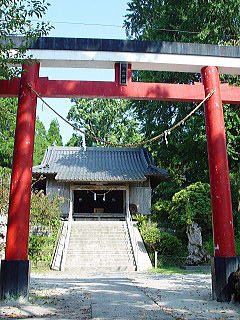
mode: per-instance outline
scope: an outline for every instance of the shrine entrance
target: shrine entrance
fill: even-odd
[[[116,218],[124,218],[126,213],[123,200],[124,200],[123,190],[112,190],[102,189],[96,190],[89,188],[89,190],[73,190],[73,211],[72,215],[74,220],[99,220],[102,218],[110,220]]]
[[[40,38],[31,46],[29,53],[38,61],[24,64],[21,78],[9,80],[0,80],[0,97],[18,97],[19,101],[17,116],[9,207],[7,239],[5,260],[1,262],[1,294],[3,298],[9,294],[26,295],[28,291],[29,275],[28,247],[30,202],[32,174],[32,161],[37,97],[55,97],[79,98],[88,97],[126,99],[200,102],[211,93],[205,104],[205,114],[211,191],[214,244],[214,258],[212,262],[213,270],[212,274],[213,298],[219,301],[230,301],[231,295],[228,284],[228,278],[231,273],[237,270],[240,261],[235,252],[230,186],[222,103],[240,103],[240,88],[220,83],[219,73],[230,74],[240,74],[240,68],[239,47],[216,46],[212,45],[122,40],[44,38]],[[85,81],[51,80],[39,77],[39,66],[46,67],[87,68],[96,68],[115,69],[115,81],[110,82],[102,81]],[[142,70],[184,72],[197,72],[202,74],[202,82],[191,84],[177,84],[132,82],[131,70]]]

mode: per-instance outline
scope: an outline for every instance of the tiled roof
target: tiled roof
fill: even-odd
[[[147,149],[141,148],[113,148],[91,147],[85,149],[78,147],[62,147],[50,146],[46,151],[43,159],[41,165],[33,167],[33,173],[46,174],[56,174],[55,179],[61,181],[103,181],[107,182],[113,181],[117,182],[138,181],[145,181],[149,175],[162,180],[164,180],[168,174],[166,170],[155,167],[152,161],[151,156]]]

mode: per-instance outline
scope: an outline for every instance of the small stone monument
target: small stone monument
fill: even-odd
[[[205,264],[210,258],[209,254],[207,252],[203,247],[202,242],[201,228],[199,227],[197,223],[193,223],[193,224],[187,227],[188,245],[189,256],[187,257],[186,262],[187,265],[193,266]]]

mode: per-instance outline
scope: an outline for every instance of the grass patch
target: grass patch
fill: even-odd
[[[183,269],[181,269],[177,267],[168,267],[166,268],[152,268],[152,269],[148,271],[152,273],[170,274],[180,274],[178,273],[182,274],[191,273],[193,273]]]
[[[43,273],[51,271],[51,270],[49,262],[45,261],[32,261],[31,266],[31,272],[39,273]]]
[[[170,274],[194,274],[192,273],[199,274],[209,274],[209,270],[200,267],[192,270],[188,270],[177,267],[167,267],[163,268],[153,268],[148,272],[153,273]]]

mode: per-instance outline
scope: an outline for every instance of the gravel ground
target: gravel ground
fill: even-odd
[[[211,295],[211,276],[208,274],[175,274],[171,275],[161,274],[143,273],[145,274],[136,274],[133,281],[148,296],[163,310],[180,320],[183,319],[196,319],[200,320],[211,319],[217,320],[230,319],[240,319],[240,305],[235,303],[222,303],[212,300]]]
[[[17,301],[10,299],[4,301],[0,301],[0,319],[27,319],[31,318],[52,319],[77,319],[86,320],[91,319],[91,298],[89,292],[75,281],[70,279],[62,282],[62,278],[65,280],[65,275],[53,272],[46,274],[33,274],[31,278],[30,292],[28,301],[21,299]]]
[[[32,274],[30,293],[30,298],[28,302],[21,300],[6,300],[0,302],[0,319],[27,319],[31,318],[38,319],[77,319],[81,320],[92,319],[100,320],[111,319],[127,320],[132,319],[161,319],[165,320],[170,319],[180,320],[193,319],[203,320],[208,319],[222,320],[227,319],[240,319],[240,305],[232,303],[221,303],[211,300],[211,277],[207,274],[176,274],[172,275],[147,273],[104,273],[70,274],[55,272],[50,272],[43,274]]]

